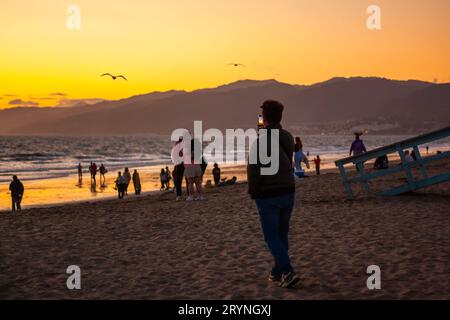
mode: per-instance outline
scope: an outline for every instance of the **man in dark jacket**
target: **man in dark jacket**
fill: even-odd
[[[251,148],[248,169],[248,183],[250,196],[255,199],[265,240],[274,259],[275,263],[268,281],[279,282],[281,287],[289,288],[294,286],[299,282],[299,278],[292,268],[288,252],[288,235],[291,215],[294,207],[295,193],[295,182],[293,168],[294,138],[288,131],[282,129],[281,122],[284,108],[281,103],[274,101],[267,101],[262,105],[263,113],[264,129],[260,131],[260,135]],[[261,160],[260,148],[267,150],[267,154],[273,161],[278,161],[278,170],[274,173],[267,175],[263,169],[273,165]],[[258,158],[255,164],[251,162],[254,157]],[[272,138],[278,136],[278,140]]]
[[[13,180],[10,185],[9,190],[11,191],[12,205],[12,211],[21,210],[21,202],[23,197],[24,191],[24,187],[23,185],[16,175],[13,175]]]

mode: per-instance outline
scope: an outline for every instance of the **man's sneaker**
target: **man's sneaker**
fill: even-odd
[[[186,201],[190,202],[194,201],[194,200],[193,196],[188,196],[186,200]]]
[[[291,273],[285,274],[283,275],[281,279],[280,286],[284,288],[292,288],[294,287],[299,283],[300,279],[296,274],[295,272],[289,272]]]
[[[270,272],[268,279],[269,282],[278,283],[280,283],[282,280],[282,276],[276,276],[271,273]]]
[[[177,202],[181,200],[181,197],[179,196],[177,196],[176,199]]]

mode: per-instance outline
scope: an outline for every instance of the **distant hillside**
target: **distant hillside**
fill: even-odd
[[[180,91],[158,92],[133,97],[116,101],[107,101],[94,105],[79,106],[71,108],[19,108],[0,111],[0,135],[101,135],[154,133],[159,134],[169,134],[176,128],[191,128],[194,120],[203,120],[205,128],[245,128],[254,127],[262,102],[267,99],[275,99],[280,101],[287,107],[284,122],[288,127],[321,132],[346,132],[354,126],[363,125],[373,131],[396,132],[400,133],[424,131],[450,124],[450,84],[435,84],[418,81],[400,81],[378,78],[335,78],[328,81],[308,86],[291,85],[273,80],[259,81],[245,80],[211,89],[204,89],[191,92]]]

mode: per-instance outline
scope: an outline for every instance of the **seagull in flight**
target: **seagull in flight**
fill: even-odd
[[[246,67],[246,65],[238,63],[231,63],[229,64],[228,65],[228,66],[241,67]]]
[[[114,80],[116,80],[118,78],[122,78],[127,81],[128,81],[126,77],[122,75],[115,76],[109,73],[104,73],[106,74],[102,74],[101,77],[108,76],[109,76]]]

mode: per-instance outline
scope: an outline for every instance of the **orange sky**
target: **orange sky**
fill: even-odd
[[[379,76],[398,79],[417,79],[450,83],[450,0],[442,0],[197,0],[2,0],[0,4],[0,109],[24,104],[55,105],[60,98],[71,99],[94,98],[116,99],[157,90],[182,89],[189,90],[215,86],[241,79],[263,79],[274,78],[288,83],[308,84],[325,80],[335,76]],[[380,5],[382,12],[382,31],[370,31],[366,28],[367,8],[371,4]],[[66,28],[67,8],[72,3],[81,8],[81,30],[71,31]],[[104,72],[123,73],[129,78],[129,82],[115,81],[98,77]],[[246,68],[234,68],[226,65],[231,62],[247,64]],[[50,95],[50,93],[63,93],[68,95]]]

